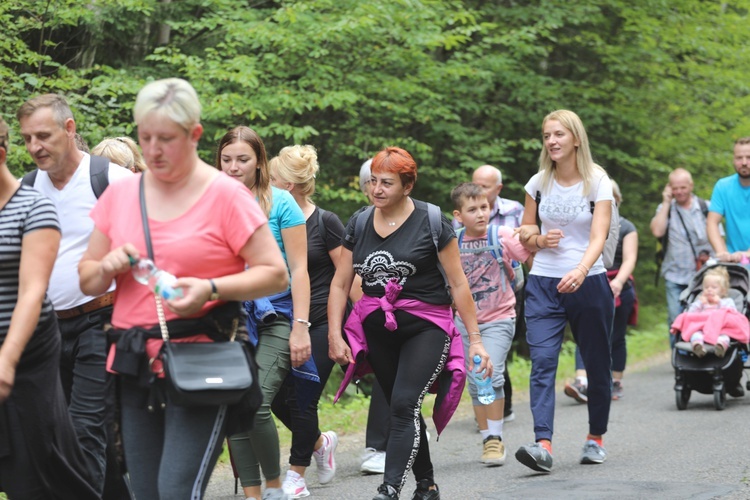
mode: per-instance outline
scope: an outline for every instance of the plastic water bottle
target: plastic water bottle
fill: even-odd
[[[142,259],[135,261],[131,260],[133,277],[140,283],[147,286],[164,300],[168,300],[183,297],[183,289],[174,286],[177,278],[173,275],[156,267],[153,261],[149,259]]]
[[[473,359],[475,367],[474,375],[475,383],[477,387],[477,395],[478,399],[483,405],[488,405],[495,401],[495,391],[492,385],[492,381],[491,377],[484,378],[484,374],[485,370],[480,370],[481,357],[479,355],[475,355]]]

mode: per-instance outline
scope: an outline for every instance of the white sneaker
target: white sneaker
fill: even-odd
[[[386,452],[377,450],[373,448],[366,448],[362,458],[360,469],[361,472],[367,474],[384,474],[385,460]]]
[[[336,465],[334,456],[338,441],[337,434],[333,431],[327,431],[322,434],[323,440],[323,444],[320,449],[313,452],[313,456],[317,465],[319,484],[327,484],[332,480],[336,471]]]
[[[293,471],[289,470],[283,483],[282,488],[284,492],[288,495],[290,499],[295,499],[310,496],[310,492],[306,487],[305,479],[299,474]]]

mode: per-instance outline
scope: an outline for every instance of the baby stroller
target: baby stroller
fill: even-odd
[[[748,354],[750,346],[732,339],[724,357],[715,356],[713,345],[706,345],[707,355],[701,358],[693,354],[690,342],[681,341],[679,336],[672,352],[672,364],[675,370],[675,387],[676,405],[679,410],[685,410],[693,390],[703,394],[713,394],[715,410],[724,410],[727,393],[734,397],[744,397],[744,391],[740,383],[744,369],[750,369]],[[730,278],[729,296],[734,300],[737,311],[748,317],[748,304],[750,296],[750,270],[740,265],[709,261],[696,275],[679,297],[684,310],[701,294],[704,274],[710,269],[717,266],[725,266]],[[750,392],[750,380],[745,386]]]

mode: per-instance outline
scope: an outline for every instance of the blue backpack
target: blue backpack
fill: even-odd
[[[498,237],[498,232],[499,226],[494,224],[489,224],[487,232],[487,237],[488,245],[486,246],[474,249],[466,249],[462,248],[462,243],[465,232],[465,228],[461,228],[457,230],[458,242],[460,253],[464,254],[473,253],[481,253],[489,251],[497,261],[503,271],[501,275],[501,285],[503,293],[507,290],[506,280],[510,283],[514,293],[523,288],[524,282],[523,270],[520,262],[513,260],[510,267],[505,264],[503,258],[503,247],[502,243]]]

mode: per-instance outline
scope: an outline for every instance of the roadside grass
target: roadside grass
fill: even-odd
[[[369,403],[369,397],[352,384],[339,402],[333,405],[333,396],[338,388],[342,377],[340,370],[334,370],[319,404],[319,420],[323,429],[335,429],[339,436],[363,432],[366,426]],[[669,350],[669,344],[666,332],[666,315],[665,306],[657,305],[640,305],[638,326],[630,327],[627,336],[628,366],[632,367],[658,356]],[[514,389],[514,398],[524,399],[528,391],[528,384],[531,365],[530,360],[516,355],[509,365],[509,370]],[[570,340],[564,343],[559,360],[557,383],[561,389],[565,381],[574,377],[575,371],[575,344]],[[291,443],[291,434],[277,419],[276,424],[278,430],[281,450],[288,450]],[[423,405],[423,414],[425,419],[431,417],[434,395],[427,395]],[[464,391],[460,407],[467,407],[471,404],[468,392]],[[229,463],[228,452],[225,447],[219,462]],[[287,451],[282,451],[282,461],[284,457]],[[627,368],[624,379],[627,380]]]

